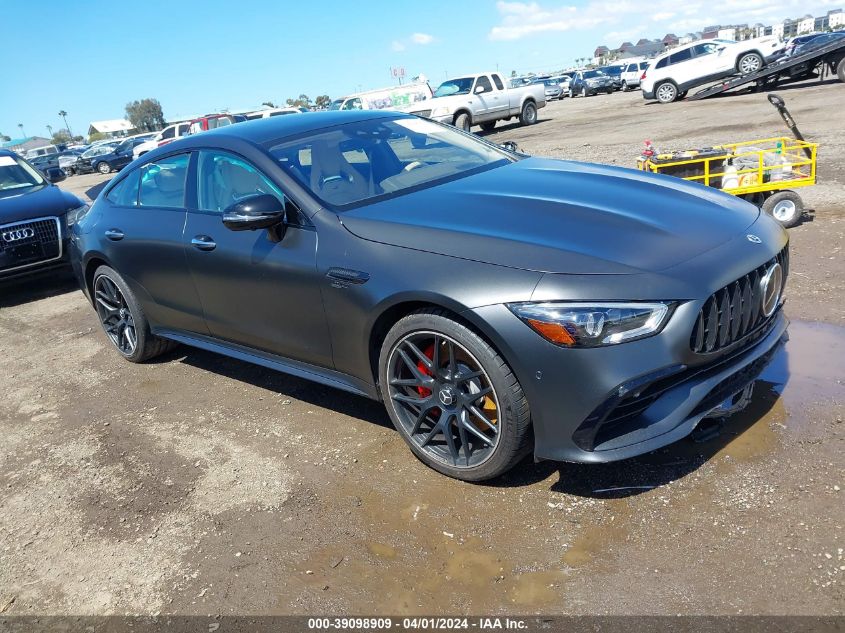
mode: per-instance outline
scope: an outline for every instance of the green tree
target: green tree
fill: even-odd
[[[327,95],[320,95],[315,98],[315,105],[319,108],[328,108],[331,103],[331,98]]]
[[[4,142],[12,140],[10,139],[12,138],[8,136],[0,132],[0,142]]]
[[[300,94],[298,101],[301,102],[302,106],[306,107],[310,107],[311,102],[310,98],[308,96],[304,94]]]
[[[97,141],[106,139],[107,137],[106,135],[100,132],[94,132],[88,135],[88,142],[91,143]]]
[[[72,142],[72,138],[69,133],[65,130],[59,130],[53,134],[51,142],[56,145],[61,144],[67,144]]]
[[[161,105],[157,99],[146,98],[139,101],[138,100],[131,102],[126,105],[126,115],[132,126],[140,132],[147,132],[156,131],[164,128],[166,123]]]
[[[276,108],[277,106],[276,104],[271,101],[267,100],[269,101],[262,102],[261,106],[266,106],[270,108]]]

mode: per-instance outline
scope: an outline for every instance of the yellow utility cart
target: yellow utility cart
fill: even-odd
[[[780,97],[776,95],[768,95],[769,100],[777,109],[795,137],[784,136],[734,143],[728,143],[708,148],[667,153],[656,153],[647,141],[646,151],[638,160],[638,169],[671,175],[716,188],[750,201],[771,215],[785,227],[791,227],[799,222],[804,209],[803,201],[795,189],[815,184],[816,176],[818,144],[804,140]]]

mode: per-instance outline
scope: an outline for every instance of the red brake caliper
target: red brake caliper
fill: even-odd
[[[417,365],[418,370],[423,374],[427,376],[433,376],[432,372],[428,368],[420,359]],[[431,390],[425,387],[417,387],[417,391],[421,397],[427,397],[431,395]],[[430,359],[433,359],[434,349],[434,345],[432,344],[424,350],[424,354]]]

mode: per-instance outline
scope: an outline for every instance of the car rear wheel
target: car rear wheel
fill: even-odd
[[[658,85],[655,90],[656,97],[659,102],[665,104],[670,103],[675,101],[678,95],[677,87],[672,82],[665,82]]]
[[[588,93],[586,87],[582,87],[581,92],[581,96],[583,97],[587,97],[588,95]]]
[[[537,120],[537,109],[535,103],[528,101],[523,104],[520,115],[520,123],[525,126],[534,124]]]
[[[98,172],[105,175],[111,173],[111,166],[107,162],[103,161],[98,164],[96,168]]]
[[[763,66],[763,59],[758,53],[746,53],[740,57],[737,63],[737,68],[741,75],[748,75],[759,71]]]
[[[569,90],[569,95],[570,99],[573,99],[575,95],[574,96],[574,91],[571,87]]]
[[[159,355],[175,347],[176,343],[158,337],[152,334],[145,316],[137,300],[131,290],[117,272],[107,266],[101,266],[95,271],[93,285],[93,297],[97,313],[104,331],[109,339],[121,355],[131,362],[139,363]]]
[[[623,81],[621,86],[621,90],[624,92],[625,92],[629,91],[629,87],[627,83],[627,81]]]
[[[486,132],[490,132],[491,131],[495,128],[497,122],[493,121],[491,122],[486,122],[481,124],[481,128]]]
[[[428,466],[448,476],[467,481],[480,481],[495,477],[509,470],[530,451],[530,415],[528,403],[516,378],[507,364],[491,346],[474,332],[456,321],[445,310],[429,309],[413,313],[398,321],[389,332],[381,348],[379,367],[380,388],[391,420],[414,454]]]
[[[453,123],[455,127],[464,131],[469,132],[471,128],[471,122],[469,114],[464,112],[457,115],[455,118]]]
[[[785,190],[774,193],[765,200],[762,205],[762,209],[769,214],[785,228],[790,228],[798,224],[804,211],[803,202],[801,198],[796,192],[789,190]]]
[[[836,67],[836,73],[839,81],[845,83],[845,57],[843,57],[838,63]]]

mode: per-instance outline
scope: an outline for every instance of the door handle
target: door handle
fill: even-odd
[[[104,234],[107,238],[113,241],[119,241],[123,239],[125,235],[121,230],[117,229],[107,229]]]
[[[194,237],[191,241],[192,245],[199,250],[206,251],[210,251],[216,249],[216,244],[212,238],[206,235],[199,235]]]

